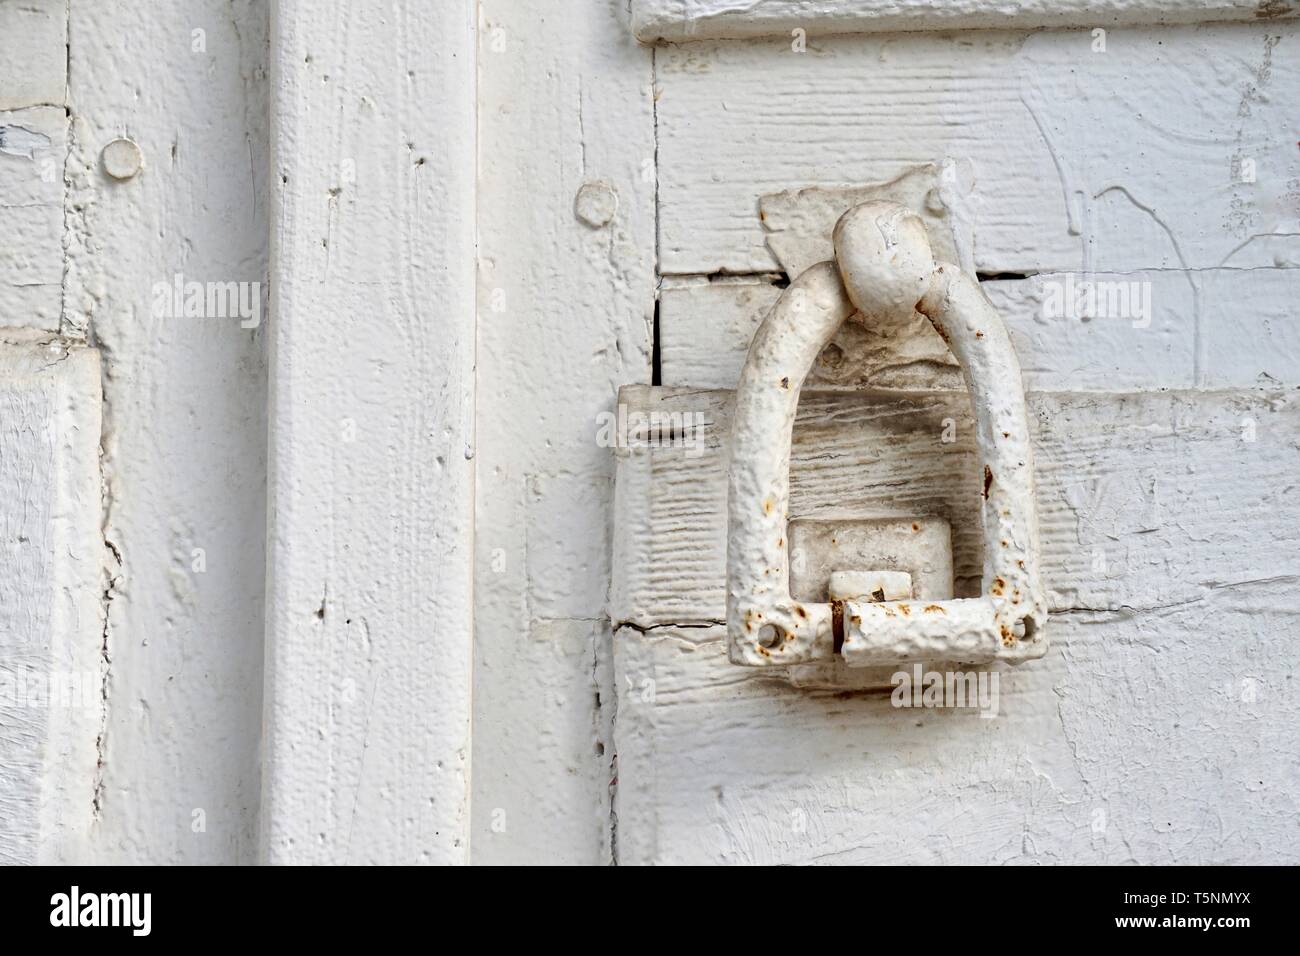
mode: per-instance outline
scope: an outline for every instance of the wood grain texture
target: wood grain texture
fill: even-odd
[[[0,863],[52,864],[84,861],[95,800],[97,746],[105,703],[101,594],[105,547],[99,532],[100,496],[99,448],[101,401],[99,354],[95,350],[56,344],[0,345]]]
[[[1300,496],[1291,477],[1300,465],[1300,406],[1290,392],[1153,392],[1128,394],[1030,393],[1029,402],[1035,445],[1043,576],[1051,609],[1144,610],[1190,601],[1235,583],[1300,576]],[[982,562],[977,469],[967,400],[963,394],[836,393],[805,391],[793,435],[790,518],[943,516],[952,525],[956,597],[976,595]],[[697,413],[708,422],[700,448],[623,447],[619,453],[611,617],[617,626],[710,625],[725,615],[726,475],[730,426],[729,393],[704,390],[630,387],[620,393],[630,412]],[[954,442],[942,441],[950,420]]]
[[[758,216],[758,197],[784,189],[888,181],[910,166],[949,157],[972,163],[975,263],[982,272],[1119,271],[1159,268],[1293,266],[1300,261],[1300,214],[1293,197],[1300,161],[1285,109],[1300,88],[1300,60],[1286,53],[1297,41],[1295,23],[1288,21],[1109,31],[1101,53],[1089,31],[922,34],[824,38],[795,53],[787,40],[690,44],[660,48],[656,54],[661,270],[666,273],[763,272],[775,268]]]
[[[274,316],[267,635],[266,729],[262,824],[264,860],[277,863],[459,863],[468,860],[468,784],[472,610],[475,119],[474,3],[399,3],[385,16],[372,16],[346,3],[318,4],[281,0],[275,10],[273,134]]]
[[[1275,577],[1206,591],[1192,600],[1150,610],[1064,611],[1051,615],[1052,651],[1042,661],[999,673],[997,717],[982,720],[973,709],[894,708],[889,672],[862,686],[802,687],[727,662],[723,628],[622,630],[616,634],[616,674],[621,692],[616,732],[620,769],[617,803],[620,864],[926,863],[1295,864],[1293,781],[1300,769],[1292,742],[1300,705],[1294,682],[1275,662],[1291,658],[1299,620],[1292,604],[1295,578]]]
[[[983,720],[971,709],[895,709],[893,670],[806,664],[779,675],[730,665],[725,641],[725,520],[729,393],[700,388],[728,375],[728,344],[778,290],[764,282],[688,280],[663,296],[665,380],[674,354],[684,387],[623,390],[630,412],[693,413],[707,422],[702,445],[620,449],[611,616],[618,623],[613,660],[620,693],[615,735],[620,771],[616,802],[620,863],[1296,863],[1288,831],[1293,811],[1288,782],[1300,769],[1289,741],[1300,707],[1286,668],[1299,624],[1291,597],[1300,574],[1300,503],[1292,477],[1300,464],[1300,426],[1294,390],[1031,393],[1051,649],[1044,660],[999,673],[996,719]],[[937,513],[952,522],[959,595],[976,587],[978,477],[961,395],[827,390],[807,392],[794,433],[791,517],[830,518]],[[1258,385],[1289,378],[1289,271],[1265,270],[1196,276],[1215,342],[1202,380]],[[1053,277],[985,284],[1013,328],[1027,336],[1019,348],[1029,379],[1095,388],[1107,386],[1104,365],[1172,326],[1159,309],[1149,330],[1114,327],[1116,341],[1077,327],[1060,342],[1021,318]],[[1120,362],[1112,379],[1152,387],[1196,379],[1191,341],[1174,353]],[[1150,275],[1157,301],[1188,284],[1186,275]],[[940,441],[945,418],[956,423],[956,442]]]
[[[1297,630],[1289,595],[1299,577],[1294,475],[1300,458],[1294,388],[1300,381],[1291,316],[1300,214],[1290,196],[1300,168],[1273,95],[1300,88],[1300,75],[1282,59],[1296,38],[1291,23],[1107,29],[1103,53],[1092,30],[816,38],[797,54],[790,38],[663,47],[656,52],[660,157],[662,390],[626,389],[629,411],[693,412],[708,422],[702,447],[620,449],[611,601],[620,702],[617,722],[619,862],[1295,862],[1286,832],[1295,759],[1285,741],[1299,704],[1284,667]],[[723,629],[728,396],[756,326],[779,293],[780,268],[759,215],[760,198],[776,190],[863,185],[945,156],[970,162],[975,266],[984,273],[1028,273],[982,283],[1010,328],[1030,391],[1052,650],[1044,660],[1004,673],[1001,716],[985,721],[968,711],[893,709],[889,671],[814,665],[761,674],[727,664]],[[952,521],[957,594],[972,594],[979,565],[978,490],[965,400],[955,368],[915,330],[865,329],[850,322],[816,364],[794,433],[791,518],[937,515]],[[1150,292],[1150,315],[1049,315],[1048,296],[1068,279],[1137,284]],[[955,426],[954,443],[941,442],[945,419]]]
[[[524,4],[484,0],[479,44],[480,74],[479,327],[473,813],[473,858],[476,863],[609,863],[612,857],[611,781],[617,773],[608,728],[614,707],[606,608],[614,465],[610,449],[599,442],[602,414],[612,411],[619,384],[650,381],[655,286],[655,192],[651,52],[631,39],[625,2],[604,0],[578,5],[557,0]],[[578,194],[585,189],[615,200],[611,221],[598,226],[579,217]]]

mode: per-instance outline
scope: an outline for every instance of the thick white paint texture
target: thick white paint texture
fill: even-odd
[[[952,155],[971,165],[975,270],[984,272],[1187,270],[1183,282],[1194,287],[1201,268],[1267,268],[1300,264],[1300,227],[1287,184],[1300,176],[1300,149],[1279,131],[1293,125],[1291,104],[1300,85],[1300,58],[1287,52],[1300,41],[1294,21],[1259,24],[1109,30],[1101,52],[1088,30],[827,37],[800,54],[777,42],[720,42],[665,47],[656,50],[661,272],[672,274],[771,271],[777,264],[754,208],[756,198],[782,190],[888,181],[914,165]],[[744,175],[718,175],[718,170],[744,170]]]
[[[4,227],[0,235],[0,326],[23,327],[54,331],[59,327],[62,298],[63,163],[67,152],[68,119],[60,106],[36,105],[12,110],[0,110],[0,208],[4,216]],[[60,47],[48,50],[46,55],[63,55]],[[4,89],[4,77],[0,77],[0,89]]]
[[[266,405],[264,324],[248,330],[235,318],[158,315],[152,290],[178,273],[198,282],[254,282],[264,298],[267,287],[266,7],[256,2],[162,5],[133,0],[110,4],[72,0],[68,10],[70,138],[64,177],[62,336],[94,342],[103,354],[102,524],[107,576],[100,599],[106,609],[107,702],[102,735],[103,764],[86,860],[114,863],[245,863],[255,861],[259,793],[263,631]],[[146,168],[131,180],[115,181],[102,170],[101,150],[124,135],[140,145]]]
[[[600,439],[604,416],[617,415],[616,390],[627,381],[650,382],[655,291],[655,139],[652,52],[632,40],[622,0],[596,2],[483,0],[479,36],[479,114],[480,118],[478,448],[475,583],[473,857],[476,862],[605,863],[614,854],[610,793],[618,772],[610,730],[618,695],[613,683],[606,599],[609,586],[614,464],[610,447]],[[618,196],[614,218],[600,228],[583,218],[584,198],[607,187]]]
[[[103,546],[99,531],[100,481],[98,462],[101,388],[99,354],[93,349],[35,340],[20,344],[0,343],[0,729],[0,863],[55,863],[85,860],[99,779],[97,739],[105,718],[105,661],[102,655],[103,609],[100,602]],[[0,338],[14,338],[12,330],[2,330]]]
[[[268,546],[267,668],[262,817],[263,860],[274,863],[458,863],[468,861],[470,679],[473,627],[471,570],[474,480],[475,240],[475,3],[400,3],[382,17],[352,4],[280,0],[275,15],[273,196],[274,276]]]
[[[1288,862],[1296,757],[1290,743],[1300,704],[1286,670],[1295,659],[1298,502],[1289,476],[1296,471],[1295,215],[1282,196],[1299,170],[1276,97],[1294,98],[1300,79],[1280,52],[1296,42],[1293,25],[1274,24],[1107,31],[1107,53],[1092,52],[1090,31],[822,38],[797,55],[786,40],[665,47],[657,50],[661,267],[668,274],[660,305],[663,389],[625,388],[630,415],[702,415],[709,424],[703,449],[620,448],[611,603],[618,688],[616,811],[620,862]],[[849,671],[837,664],[746,671],[728,662],[725,626],[727,472],[733,389],[755,330],[781,293],[768,276],[789,252],[756,214],[756,198],[780,191],[888,181],[911,165],[950,155],[970,162],[976,268],[1038,274],[981,283],[1016,344],[1028,389],[1052,649],[1043,659],[1001,677],[1000,716],[983,721],[972,711],[891,707],[891,668]],[[817,359],[794,426],[790,484],[792,526],[832,528],[856,518],[936,513],[951,521],[956,593],[977,593],[983,562],[973,422],[958,367],[905,325],[883,333],[851,318]],[[1136,283],[1148,314],[1088,314],[1054,307],[1071,283]],[[1249,183],[1233,175],[1247,155],[1271,171]],[[719,279],[719,268],[760,274]],[[935,440],[952,421],[955,441]],[[1141,105],[1124,94],[1140,82]]]
[[[65,102],[66,88],[66,50],[68,31],[68,0],[26,0],[22,3],[0,2],[0,111],[32,107],[62,107]]]
[[[1295,178],[1296,26],[1278,4],[1225,2],[748,4],[608,0],[432,5],[281,4],[292,16],[272,38],[264,2],[0,1],[0,406],[0,569],[7,659],[36,672],[89,669],[101,681],[95,708],[6,710],[0,769],[0,859],[175,863],[458,860],[496,861],[1294,862],[1296,565],[1297,281]],[[804,214],[774,193],[878,183],[952,155],[969,190],[967,268],[1008,275],[982,283],[1021,357],[1034,437],[1052,651],[1002,679],[1000,717],[889,707],[888,673],[808,665],[778,682],[727,663],[723,628],[728,392],[790,256],[768,229]],[[851,318],[817,360],[793,433],[791,499],[794,530],[860,513],[950,513],[956,593],[976,593],[981,573],[978,485],[968,403],[957,363],[908,324],[878,334]],[[259,327],[153,314],[151,289],[180,273],[192,281],[252,281],[278,290]],[[705,413],[703,454],[603,447],[595,437],[626,383],[625,410]],[[1045,313],[1067,281],[1139,282],[1150,290],[1150,324]],[[140,144],[143,169],[122,182],[103,174],[101,150],[121,137]],[[277,340],[270,517],[267,521],[266,341]],[[918,15],[953,32],[827,37],[822,31],[896,29]],[[648,390],[656,291],[664,384]],[[638,45],[632,19],[643,35],[679,30],[704,43]],[[474,640],[473,779],[468,736],[469,627]],[[937,389],[921,408],[871,389]],[[476,376],[477,443],[463,441]],[[952,446],[932,442],[945,417],[958,425]],[[711,42],[736,31],[768,39]]]
[[[807,862],[815,860],[933,862],[1293,861],[1290,798],[1297,770],[1291,739],[1300,704],[1284,672],[1267,664],[1293,660],[1296,618],[1290,595],[1300,571],[1300,509],[1289,477],[1298,467],[1296,401],[1284,392],[1063,393],[1031,395],[1052,648],[1046,658],[1002,675],[1001,715],[986,722],[967,710],[896,710],[889,705],[892,668],[863,670],[861,679],[813,664],[784,681],[728,663],[724,627],[729,393],[637,387],[622,396],[634,411],[703,412],[713,435],[702,455],[656,448],[620,450],[612,615],[629,625],[616,634],[618,792],[620,862]],[[980,581],[979,479],[972,432],[961,416],[967,397],[841,392],[805,393],[793,434],[791,515],[830,521],[884,514],[940,514],[951,519],[958,595],[973,594]],[[958,420],[958,441],[948,446],[934,440],[947,418]],[[1242,422],[1254,422],[1254,441],[1245,441]]]

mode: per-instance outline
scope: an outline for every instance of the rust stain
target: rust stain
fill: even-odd
[[[901,613],[905,616],[910,616],[911,611],[909,605],[904,603],[900,603],[897,605],[900,613]]]
[[[990,589],[995,596],[1002,596],[1005,590],[1006,584],[1002,577],[996,577]]]
[[[931,613],[946,614],[945,610],[940,606],[936,604],[931,604],[926,606],[923,610],[926,613]]]

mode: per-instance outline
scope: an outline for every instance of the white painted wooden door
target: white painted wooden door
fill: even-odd
[[[1247,22],[1169,22],[1151,4],[1127,25],[1093,15],[1091,4],[1056,5],[1053,21],[1005,16],[990,4],[917,4],[924,16],[900,21],[881,4],[851,4],[822,18],[795,4],[672,4],[634,3],[643,35],[680,41],[654,49],[659,380],[620,393],[630,416],[700,417],[708,426],[695,451],[640,442],[619,450],[611,606],[614,655],[617,860],[621,863],[928,862],[1294,862],[1289,805],[1298,770],[1289,744],[1299,699],[1288,675],[1299,627],[1289,598],[1297,571],[1297,354],[1297,152],[1292,104],[1300,84],[1294,24],[1251,9]],[[970,264],[1013,333],[1032,414],[1052,649],[1045,659],[1001,673],[996,716],[987,710],[899,707],[893,669],[794,668],[787,676],[728,663],[725,638],[726,489],[731,393],[749,338],[795,268],[781,191],[878,183],[949,157],[967,194]],[[958,595],[979,590],[978,493],[966,399],[950,359],[871,328],[846,328],[817,364],[794,434],[791,517],[806,521],[937,514],[952,522]],[[1242,13],[1186,4],[1188,21]]]
[[[1300,432],[1298,30],[1290,4],[1249,0],[723,2],[716,0],[492,0],[390,4],[0,0],[0,724],[0,861],[225,863],[1296,862],[1294,827]],[[826,254],[827,196],[866,195],[903,175],[941,177],[935,232],[1001,313],[1019,354],[1033,427],[1051,652],[1000,677],[997,708],[896,707],[889,670],[766,672],[728,664],[723,624],[729,403],[751,334],[792,277]],[[959,369],[925,325],[882,329],[849,323],[813,368],[794,434],[791,509],[811,535],[822,523],[910,515],[950,524],[956,591],[979,584],[978,476]],[[660,448],[628,440],[627,422],[656,409],[690,417],[698,445]],[[243,311],[187,314],[186,284],[250,291]]]

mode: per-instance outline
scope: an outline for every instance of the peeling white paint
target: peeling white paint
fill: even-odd
[[[31,160],[38,149],[42,149],[50,145],[50,137],[43,133],[18,125],[0,125],[0,153],[25,158]]]

